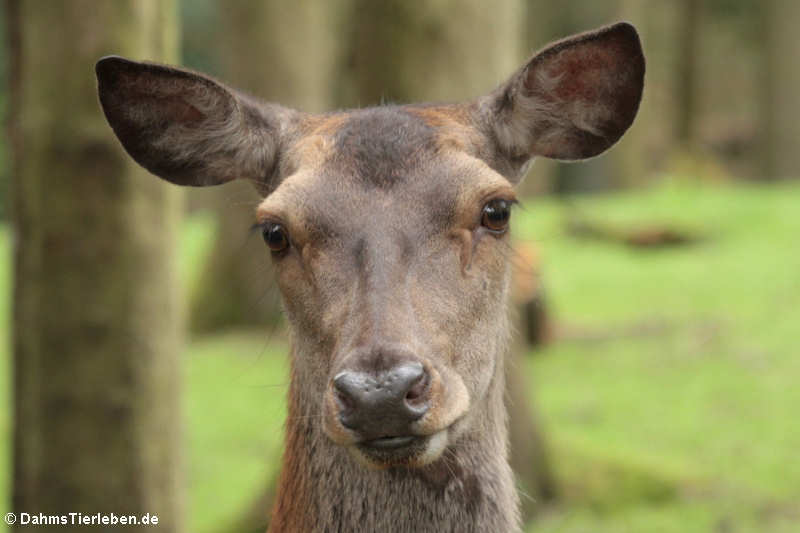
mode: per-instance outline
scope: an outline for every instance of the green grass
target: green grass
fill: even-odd
[[[796,412],[800,402],[800,189],[796,183],[771,186],[714,186],[672,182],[651,190],[576,199],[568,205],[552,199],[530,200],[515,216],[517,236],[539,242],[543,256],[543,278],[553,313],[564,337],[526,360],[561,486],[562,502],[543,510],[531,533],[748,532],[789,533],[800,524],[800,425]],[[245,510],[276,466],[282,434],[287,376],[286,345],[277,334],[232,332],[190,342],[184,358],[184,406],[186,435],[187,531],[209,533]],[[612,243],[575,240],[563,234],[564,220],[572,210],[605,222],[622,225],[644,222],[671,223],[704,236],[696,245],[658,250],[634,250]],[[184,279],[188,289],[195,283],[213,224],[206,218],[188,220],[181,248]],[[8,391],[7,298],[0,298],[0,390]],[[0,438],[0,501],[8,502],[8,438]],[[0,261],[0,294],[9,295],[8,261]],[[9,409],[0,409],[0,433],[9,435]],[[0,253],[9,256],[8,234],[0,231]]]
[[[585,333],[558,342],[531,358],[529,367],[567,500],[530,531],[591,532],[791,531],[800,523],[800,425],[795,409],[800,403],[800,347],[800,189],[797,185],[718,187],[672,183],[651,191],[580,199],[568,209],[551,201],[533,202],[524,214],[520,235],[539,240],[544,251],[544,279],[558,320],[568,331]],[[579,241],[561,236],[564,215],[573,208],[588,217],[621,225],[645,222],[667,222],[703,234],[702,243],[673,249],[635,251],[612,243]],[[649,335],[635,335],[639,324],[655,324]]]
[[[188,463],[186,468],[189,504],[186,530],[199,533],[214,531],[214,526],[233,521],[246,510],[279,466],[287,387],[288,363],[285,346],[278,341],[268,340],[266,334],[238,333],[234,332],[198,341],[191,344],[185,363],[186,390],[184,405],[188,434]]]

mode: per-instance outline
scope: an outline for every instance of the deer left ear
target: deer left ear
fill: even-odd
[[[178,185],[201,186],[217,185],[238,178],[251,180],[265,194],[274,187],[274,170],[287,136],[299,113],[273,104],[260,104],[204,75],[166,65],[138,62],[115,56],[100,59],[96,65],[100,103],[109,123],[125,149],[139,164],[157,176]]]
[[[479,102],[484,123],[502,155],[520,164],[537,155],[562,160],[584,159],[598,155],[613,145],[631,125],[637,112],[642,95],[645,69],[645,62],[638,34],[633,26],[627,23],[618,23],[595,31],[575,36],[550,45],[538,53],[507,82]]]

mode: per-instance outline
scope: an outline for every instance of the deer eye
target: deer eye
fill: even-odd
[[[267,223],[262,230],[262,235],[265,242],[271,251],[275,253],[286,250],[289,246],[289,242],[288,233],[282,225],[275,223]]]
[[[504,199],[493,199],[485,204],[482,211],[481,224],[489,230],[495,233],[504,233],[508,228],[510,218],[512,202]]]

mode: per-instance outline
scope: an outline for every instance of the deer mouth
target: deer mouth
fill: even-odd
[[[372,448],[379,450],[393,450],[403,448],[412,444],[414,441],[420,438],[410,435],[408,436],[392,436],[380,438],[362,442],[360,445],[363,447]]]
[[[409,465],[416,462],[415,458],[423,454],[427,446],[427,437],[408,435],[404,436],[393,436],[358,442],[354,447],[354,451],[371,466],[379,468],[400,465]]]
[[[383,468],[396,466],[415,467],[422,467],[434,461],[440,456],[448,441],[448,428],[431,435],[423,436],[414,435],[392,436],[358,442],[351,449],[360,460],[372,467]]]

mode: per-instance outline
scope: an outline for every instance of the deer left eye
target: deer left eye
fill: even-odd
[[[489,230],[496,233],[504,233],[508,228],[511,212],[512,202],[504,199],[493,199],[486,203],[483,208],[482,213],[481,224]]]
[[[289,241],[288,234],[284,227],[280,224],[274,223],[269,223],[263,227],[262,235],[265,242],[271,251],[276,253],[286,250],[289,246]]]

